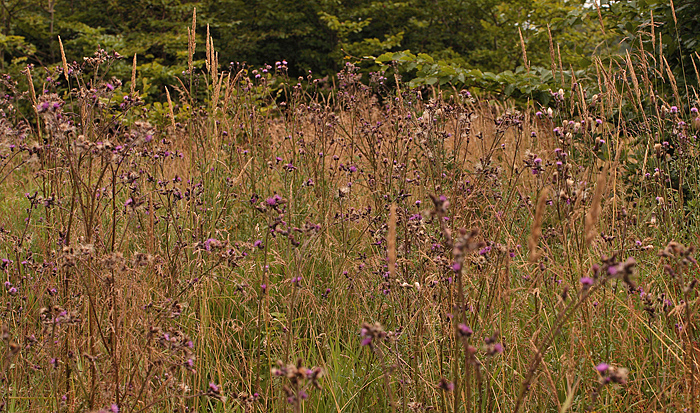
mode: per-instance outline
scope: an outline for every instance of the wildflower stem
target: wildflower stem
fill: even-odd
[[[573,301],[560,312],[552,328],[537,347],[529,368],[522,383],[521,390],[517,399],[513,412],[517,413],[522,405],[527,394],[529,392],[531,383],[538,368],[544,356],[544,354],[563,327],[588,298],[596,291],[604,285],[605,277],[603,279],[583,292],[582,292],[578,301]]]

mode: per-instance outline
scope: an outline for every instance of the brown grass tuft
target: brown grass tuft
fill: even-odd
[[[603,170],[598,177],[594,194],[590,210],[586,216],[584,233],[586,237],[585,241],[586,245],[590,245],[597,235],[597,224],[601,211],[601,202],[606,185],[608,166],[607,163]]]

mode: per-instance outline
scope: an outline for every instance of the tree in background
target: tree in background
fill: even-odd
[[[275,1],[253,0],[207,0],[202,3],[201,12],[201,24],[209,24],[221,62],[246,62],[250,65],[255,66],[287,59],[294,75],[299,75],[310,69],[319,74],[325,72],[335,64],[331,56],[332,46],[331,32],[321,21],[319,15],[323,9],[323,2],[307,0],[283,0]]]
[[[642,48],[654,58],[658,58],[662,54],[665,58],[683,92],[687,83],[696,83],[699,79],[695,68],[700,57],[696,54],[700,53],[700,3],[696,0],[639,0],[620,2],[606,0],[601,3],[602,14],[606,27],[614,34],[610,41],[619,44],[622,49]],[[652,24],[655,37],[651,40]]]
[[[0,0],[0,63],[4,70],[17,70],[27,63],[50,65],[59,62],[57,35],[61,36],[69,60],[79,60],[100,48],[117,51],[126,56],[138,55],[140,90],[147,94],[162,93],[162,84],[170,83],[186,69],[187,31],[193,7],[198,9],[198,58],[203,56],[203,37],[208,23],[221,63],[242,62],[255,66],[287,59],[293,77],[311,72],[320,76],[336,73],[347,59],[359,61],[366,57],[404,50],[427,54],[457,67],[493,72],[515,71],[520,67],[551,68],[550,37],[551,32],[557,65],[560,58],[563,67],[579,69],[589,66],[591,55],[622,50],[636,40],[638,28],[650,25],[652,11],[668,62],[674,70],[694,75],[691,62],[680,57],[698,49],[700,4],[693,0],[675,0],[675,15],[666,0],[603,1],[600,8],[606,33],[599,26],[598,11],[583,0],[410,0],[398,1],[344,0],[198,0],[107,0],[98,2],[83,0]],[[131,61],[113,67],[113,75],[128,79]],[[527,52],[528,63],[524,65],[520,39],[521,33]]]
[[[37,56],[37,48],[32,42],[27,40],[24,33],[28,31],[31,22],[36,21],[38,16],[34,11],[37,7],[41,7],[37,1],[31,0],[0,0],[0,69],[5,70],[8,65],[19,65],[27,61],[30,56]]]

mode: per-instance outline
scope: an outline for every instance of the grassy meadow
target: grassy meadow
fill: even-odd
[[[26,70],[20,78],[3,76],[0,109],[0,245],[2,344],[0,406],[7,412],[651,412],[697,411],[700,391],[696,245],[700,215],[699,118],[694,88],[680,91],[660,55],[638,51],[596,65],[591,77],[562,79],[547,106],[524,104],[447,87],[413,89],[386,72],[364,76],[351,62],[332,80],[287,77],[286,61],[255,69],[221,65],[208,38],[203,67],[193,64],[194,41],[190,41],[189,68],[167,91],[164,103],[143,103],[136,69],[130,79],[112,79],[108,67],[123,57],[103,49],[81,62]]]

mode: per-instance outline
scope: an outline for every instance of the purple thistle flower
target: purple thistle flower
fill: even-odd
[[[220,246],[220,242],[217,240],[213,238],[209,238],[204,242],[205,248],[207,251],[211,251],[212,245],[215,247],[218,246]]]
[[[457,328],[458,328],[459,334],[465,337],[469,337],[473,334],[473,330],[469,327],[463,323],[460,323]]]
[[[275,196],[266,199],[266,201],[265,201],[268,206],[273,207],[277,205],[282,198],[277,194],[273,195]]]

